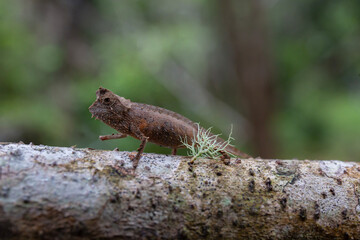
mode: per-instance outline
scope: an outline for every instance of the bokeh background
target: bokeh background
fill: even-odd
[[[360,0],[341,1],[233,0],[183,0],[179,1],[157,0],[150,1],[144,0],[0,0],[0,141],[21,141],[28,143],[67,146],[89,147],[103,149],[136,150],[140,142],[130,138],[101,142],[97,136],[115,132],[101,122],[90,118],[88,108],[95,99],[95,92],[99,86],[103,86],[126,98],[136,101],[164,107],[182,114],[206,127],[213,127],[213,132],[228,135],[233,124],[234,144],[245,152],[266,158],[335,159],[356,161],[360,159]],[[148,144],[146,152],[170,153],[171,150]]]

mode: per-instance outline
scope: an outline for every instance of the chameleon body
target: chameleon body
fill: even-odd
[[[185,148],[181,141],[186,138],[189,143],[198,130],[198,125],[187,118],[179,114],[163,108],[146,104],[133,102],[117,95],[109,90],[100,87],[96,93],[97,98],[93,104],[88,108],[93,117],[102,121],[119,132],[119,134],[100,136],[100,140],[104,140],[122,138],[128,135],[140,140],[141,144],[137,154],[133,160],[134,169],[136,168],[147,141],[152,142],[161,146],[172,148],[172,153],[175,154],[178,148]],[[250,156],[242,152],[234,147],[229,145],[225,150],[230,153],[245,158],[249,158]],[[221,144],[225,141],[217,136],[216,141]]]

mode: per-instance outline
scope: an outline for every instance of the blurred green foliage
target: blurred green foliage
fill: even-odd
[[[91,118],[87,108],[95,99],[95,91],[101,85],[130,100],[161,106],[180,113],[208,127],[218,122],[203,116],[204,109],[190,110],[184,99],[197,91],[179,94],[169,86],[176,86],[176,73],[165,71],[169,63],[175,59],[190,73],[194,80],[206,86],[209,62],[212,57],[221,58],[217,54],[218,48],[223,42],[218,30],[216,1],[113,1],[75,1],[83,4],[75,17],[68,24],[65,20],[69,13],[65,9],[71,5],[70,1],[10,1],[0,0],[0,141],[21,141],[42,144],[110,149],[117,147],[122,150],[134,151],[140,143],[132,138],[103,142],[98,141],[98,136],[115,132],[102,123]],[[270,34],[272,61],[275,68],[276,110],[271,124],[278,148],[275,156],[280,158],[360,160],[360,82],[359,78],[360,60],[360,2],[355,0],[343,1],[305,1],[293,2],[278,0],[265,5],[266,28]],[[230,129],[225,118],[209,105],[208,110],[227,126],[218,126],[217,131]],[[145,151],[167,153],[171,151],[149,144]],[[252,146],[248,139],[241,148]],[[59,13],[53,10],[60,6]]]
[[[359,76],[360,60],[358,38],[360,34],[359,26],[360,22],[360,2],[356,1],[336,2],[318,2],[308,1],[294,2],[287,4],[283,1],[279,1],[275,8],[270,11],[271,25],[274,47],[273,52],[277,65],[279,100],[280,110],[274,122],[277,134],[282,151],[281,156],[285,157],[296,156],[300,158],[329,159],[339,159],[356,161],[360,160],[360,80]]]

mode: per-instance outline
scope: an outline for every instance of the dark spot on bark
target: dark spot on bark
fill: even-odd
[[[139,190],[137,189],[135,196],[135,198],[140,199],[141,198],[141,194]]]
[[[322,192],[321,194],[324,200],[327,196],[327,194],[325,192]]]
[[[0,197],[5,198],[7,198],[9,195],[10,191],[10,187],[2,187],[0,190]]]
[[[23,203],[26,204],[30,203],[30,196],[24,196],[22,199]]]
[[[249,182],[248,187],[250,192],[253,193],[255,190],[255,182],[252,178]]]
[[[342,180],[340,179],[336,179],[338,185],[342,185]]]
[[[195,179],[197,176],[197,175],[194,171],[192,175]]]
[[[172,207],[174,213],[178,213],[179,212],[179,208],[175,206]]]
[[[223,212],[220,210],[218,210],[216,216],[218,218],[222,218],[223,216]]]
[[[348,233],[344,233],[343,239],[346,240],[347,240],[351,239]]]
[[[255,174],[253,169],[251,168],[250,167],[249,172],[250,176],[254,176]]]
[[[21,151],[18,149],[17,150],[10,152],[10,156],[11,155],[15,157],[18,157],[22,155]]]
[[[189,208],[190,206],[190,209],[195,209],[195,206],[192,204],[190,204]]]
[[[168,188],[170,195],[173,191],[173,188],[170,184],[168,187]]]
[[[150,201],[151,207],[154,209],[156,209],[157,205],[156,204],[151,197]]]
[[[236,159],[235,163],[237,164],[241,164],[242,163],[241,159]]]
[[[222,238],[222,234],[220,233],[221,229],[219,226],[215,226],[214,229],[216,233],[218,233],[217,239],[221,239]]]
[[[298,174],[296,174],[293,178],[290,183],[292,185],[297,181],[300,179],[300,175]]]
[[[249,210],[249,215],[252,216],[257,216],[258,214],[258,210],[255,206],[251,206]]]
[[[317,202],[315,202],[314,209],[314,219],[317,220],[320,218],[320,207]]]
[[[222,173],[220,172],[216,172],[217,177],[218,176],[222,176]]]
[[[121,198],[119,194],[114,194],[116,195],[112,195],[109,200],[111,204],[112,203],[119,203],[121,200]]]
[[[317,169],[319,173],[321,176],[325,176],[325,174],[321,168],[319,168]]]
[[[178,229],[177,236],[177,240],[188,240],[188,238],[186,234],[183,229],[179,230]]]
[[[209,234],[209,230],[208,232],[209,227],[207,226],[203,226],[205,225],[201,226],[201,234],[203,237],[207,237]]]
[[[283,165],[283,162],[278,160],[276,160],[276,164],[281,165]]]
[[[188,169],[188,171],[193,172],[193,168],[191,164]]]
[[[223,163],[226,165],[230,165],[230,159],[228,158],[222,158]]]
[[[347,217],[348,213],[348,211],[349,210],[345,209],[341,212],[342,218],[344,220],[348,219],[348,215]]]
[[[236,227],[238,226],[238,220],[233,220],[232,223],[233,226]]]
[[[329,190],[332,195],[335,196],[335,192],[334,188],[330,188],[330,190]]]
[[[284,197],[279,200],[282,210],[284,210],[286,207],[287,203],[287,199],[288,198]]]
[[[267,178],[265,182],[267,192],[268,191],[269,192],[273,190],[272,184],[270,178]]]
[[[307,216],[306,217],[307,213],[306,215],[306,209],[305,208],[301,206],[299,210],[299,217],[301,221],[305,221]]]
[[[128,209],[129,211],[133,211],[134,209],[134,207],[130,205],[129,204]]]

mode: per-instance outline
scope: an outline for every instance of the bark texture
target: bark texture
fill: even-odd
[[[131,168],[128,152],[109,151],[3,143],[0,146],[0,239],[254,239],[360,239],[360,208],[359,204],[360,188],[360,165],[356,163],[333,161],[238,159],[232,159],[228,165],[218,160],[200,159],[192,166],[188,165],[189,158],[178,156],[171,156],[152,154],[145,154],[140,161],[135,177],[123,175],[121,168]]]

